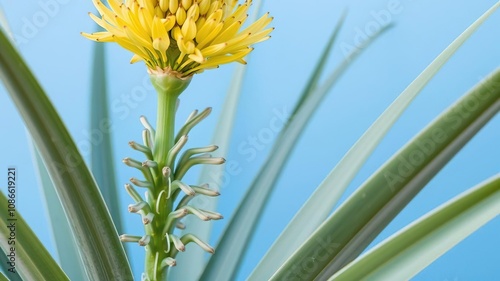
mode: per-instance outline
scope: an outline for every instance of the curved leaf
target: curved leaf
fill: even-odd
[[[1,251],[0,252],[0,267],[2,270],[0,272],[5,279],[0,279],[0,280],[15,281],[22,281],[22,279],[19,275],[19,272],[13,273],[11,273],[7,270],[9,269],[8,258],[4,252],[3,250]],[[9,279],[3,275],[3,272],[9,276]]]
[[[286,227],[251,274],[248,280],[263,280],[269,278],[278,268],[317,228],[329,215],[355,176],[389,130],[415,98],[434,76],[451,57],[488,17],[493,12],[493,8],[476,21],[442,52],[397,98],[377,119],[351,148],[319,186]]]
[[[283,280],[298,275],[308,280],[325,280],[358,256],[388,224],[418,193],[461,148],[500,110],[500,69],[443,113],[392,157],[334,212],[300,247],[273,276],[270,280]],[[314,261],[314,267],[304,269]]]
[[[110,120],[108,110],[108,98],[106,86],[106,77],[105,48],[104,44],[94,44],[94,56],[92,76],[91,82],[92,86],[90,112],[90,125],[91,135],[97,134],[96,143],[93,142],[91,148],[91,169],[94,176],[109,210],[114,223],[119,233],[123,231],[122,224],[122,219],[120,214],[119,193],[115,175],[113,152],[113,148],[111,144]]]
[[[408,280],[467,237],[500,214],[500,174],[460,195],[432,211],[405,228],[390,237],[356,260],[351,263],[328,280],[333,281],[368,280]]]
[[[34,281],[45,280],[64,281],[69,279],[42,244],[16,209],[11,220],[5,217],[0,220],[0,245],[3,251],[2,254],[14,256],[14,270],[18,272],[21,277],[24,281]],[[0,192],[0,208],[5,211],[9,209],[8,199],[4,194]],[[9,240],[13,234],[16,240]],[[14,241],[14,243],[9,243],[9,241]],[[12,280],[16,279],[15,275]]]
[[[71,230],[71,227],[66,216],[62,205],[57,194],[44,163],[36,146],[32,142],[32,158],[35,163],[36,169],[38,172],[38,180],[48,215],[52,238],[56,247],[59,264],[71,280],[84,280],[88,279],[82,259],[75,239]]]
[[[66,213],[72,222],[72,229],[77,241],[89,275],[92,280],[132,280],[132,273],[116,230],[97,186],[62,121],[42,89],[19,55],[6,37],[3,31],[0,32],[0,77],[21,114],[40,152],[61,200]]]
[[[49,222],[54,243],[56,247],[58,256],[59,263],[70,279],[75,280],[87,279],[86,274],[81,257],[68,221],[65,215],[61,202],[60,202],[47,170],[35,145],[30,141],[33,162],[38,173],[39,186],[44,197],[45,206],[49,217]],[[11,30],[0,6],[0,27],[4,29],[11,36]],[[22,280],[17,274],[10,274],[9,278],[13,281]]]
[[[265,163],[252,183],[245,196],[228,225],[217,247],[217,254],[210,259],[201,280],[233,280],[237,272],[237,268],[243,257],[244,252],[249,243],[252,232],[266,204],[273,187],[280,175],[284,165],[296,144],[303,130],[321,102],[334,84],[359,54],[382,33],[387,29],[384,28],[348,57],[329,77],[323,86],[319,89],[311,88],[312,93],[307,91],[302,94],[308,98],[300,99],[301,103],[297,112],[285,126]],[[341,21],[334,32],[324,55],[330,50],[335,38],[341,27]],[[323,56],[317,67],[322,67],[322,61],[327,58]],[[217,270],[222,267],[226,270]],[[315,75],[310,79],[316,79]],[[312,86],[316,83],[308,83]]]

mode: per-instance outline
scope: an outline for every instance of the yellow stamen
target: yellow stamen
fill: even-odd
[[[244,57],[252,51],[251,45],[267,40],[273,29],[267,27],[273,19],[267,13],[252,24],[245,24],[252,1],[247,0],[238,6],[238,0],[122,0],[108,0],[108,7],[100,0],[91,0],[97,9],[99,16],[88,14],[104,31],[90,34],[82,33],[84,37],[99,42],[115,42],[124,48],[134,53],[130,63],[144,61],[148,68],[153,70],[162,69],[169,73],[174,72],[183,77],[202,72],[207,69],[217,68],[219,65],[232,62],[246,63]],[[248,26],[242,30],[243,25]]]

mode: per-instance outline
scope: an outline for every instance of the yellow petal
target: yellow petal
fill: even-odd
[[[201,52],[204,57],[208,57],[213,56],[219,54],[227,47],[227,43],[220,43],[222,44],[212,45],[210,46],[201,50]]]
[[[206,60],[203,55],[201,51],[200,50],[196,48],[194,54],[189,55],[188,57],[192,60],[200,64],[205,62]]]
[[[170,15],[172,16],[169,16],[165,19],[163,19],[161,20],[164,25],[166,30],[169,31],[174,27],[176,23],[176,19],[174,15]]]
[[[178,4],[178,0],[169,0],[169,8],[170,12],[174,14],[177,10],[179,6]]]
[[[240,28],[242,24],[243,23],[238,21],[236,22],[235,22],[230,26],[226,29],[221,32],[213,41],[212,44],[216,44],[221,43],[227,41],[231,39],[236,35]]]
[[[130,61],[131,64],[133,64],[140,61],[144,60],[143,58],[136,54],[135,53]]]
[[[159,0],[159,5],[162,11],[166,12],[167,10],[168,12],[169,6],[169,0]]]
[[[176,16],[177,24],[182,25],[185,21],[187,16],[185,11],[184,8],[180,7],[181,8],[178,8],[176,12]]]
[[[195,23],[193,19],[189,18],[191,19],[186,20],[181,30],[183,35],[186,40],[193,40],[195,37],[197,32],[197,28]]]
[[[209,9],[211,4],[210,0],[201,0],[201,2],[199,4],[200,10],[200,14],[202,15],[206,15]]]
[[[165,29],[164,25],[159,18],[155,17],[153,20],[152,33],[153,43],[153,47],[157,50],[161,52],[164,57],[165,62],[166,61],[165,54],[170,44],[170,41],[167,30]]]

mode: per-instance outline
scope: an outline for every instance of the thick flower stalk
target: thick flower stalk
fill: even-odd
[[[220,65],[236,61],[245,64],[244,57],[253,50],[250,45],[266,40],[273,29],[265,27],[273,20],[267,14],[245,28],[242,27],[248,17],[247,12],[252,2],[248,0],[238,6],[238,0],[128,0],[124,2],[117,0],[108,0],[109,8],[97,0],[92,0],[101,17],[90,14],[91,18],[106,31],[91,33],[81,33],[87,38],[100,42],[115,42],[124,48],[134,53],[131,63],[143,60],[150,70],[162,70],[176,75],[180,77],[186,77]]]
[[[130,63],[145,61],[152,83],[158,94],[158,107],[156,129],[142,116],[141,121],[145,127],[143,134],[143,144],[129,142],[132,148],[143,153],[145,158],[140,161],[129,158],[122,160],[125,164],[141,171],[144,179],[132,178],[125,188],[135,203],[129,206],[129,211],[140,215],[145,231],[144,235],[121,235],[122,242],[135,242],[146,248],[145,268],[142,279],[148,281],[165,280],[167,267],[176,265],[175,258],[178,252],[183,252],[187,243],[196,243],[211,254],[215,250],[191,233],[178,238],[174,232],[175,228],[184,228],[181,219],[188,215],[193,215],[202,220],[215,220],[223,218],[220,214],[207,210],[198,209],[188,204],[195,195],[218,196],[219,192],[211,189],[206,185],[197,186],[188,184],[183,181],[184,176],[192,166],[200,164],[218,165],[224,162],[224,158],[213,158],[208,153],[215,151],[218,146],[212,146],[183,150],[188,138],[189,131],[210,113],[210,109],[200,112],[194,111],[176,135],[174,130],[175,114],[179,96],[188,86],[194,74],[232,62],[246,63],[244,57],[252,51],[251,45],[267,40],[273,28],[266,28],[273,19],[266,14],[256,21],[246,25],[247,13],[252,1],[248,0],[241,4],[236,0],[107,0],[108,6],[97,0],[92,0],[100,15],[90,14],[91,18],[105,30],[94,33],[81,33],[86,37],[97,42],[115,42],[124,48],[134,53]],[[135,187],[147,190],[142,197]]]
[[[168,140],[174,143],[170,148],[164,158],[159,158],[154,153],[156,145],[163,145],[156,141],[158,136],[156,131],[145,117],[141,117],[141,121],[145,128],[143,132],[143,145],[133,141],[129,143],[132,148],[144,154],[145,158],[142,162],[131,158],[126,158],[122,161],[128,166],[138,169],[145,179],[130,178],[131,184],[126,184],[125,189],[135,202],[128,206],[129,212],[139,214],[145,229],[145,235],[141,236],[129,235],[123,235],[119,238],[124,242],[135,242],[146,249],[145,269],[142,280],[165,280],[166,269],[170,266],[176,266],[175,258],[178,252],[183,252],[187,243],[195,243],[208,252],[213,253],[214,249],[191,233],[179,238],[174,232],[176,228],[184,229],[181,219],[188,215],[193,215],[204,221],[222,219],[222,215],[211,211],[199,209],[188,204],[190,200],[196,196],[218,196],[220,192],[209,188],[207,184],[199,186],[190,185],[183,182],[183,177],[191,167],[200,164],[207,164],[216,165],[224,163],[224,158],[211,157],[208,153],[215,151],[218,147],[213,145],[207,147],[187,149],[180,155],[181,151],[187,142],[187,136],[191,129],[210,114],[210,107],[200,113],[194,110],[176,136]],[[134,186],[147,190],[143,198]]]

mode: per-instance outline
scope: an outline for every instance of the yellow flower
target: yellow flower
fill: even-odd
[[[253,50],[250,45],[267,40],[273,28],[266,28],[272,20],[268,13],[247,27],[242,28],[245,21],[248,17],[247,12],[253,0],[247,0],[242,4],[237,5],[238,0],[124,0],[108,0],[109,8],[98,0],[92,0],[101,17],[90,14],[90,17],[106,31],[91,33],[81,33],[86,37],[97,42],[115,42],[135,54],[132,58],[131,63],[143,60],[151,71],[162,71],[174,74],[179,77],[186,77],[220,65],[236,61],[245,64],[244,57]]]

